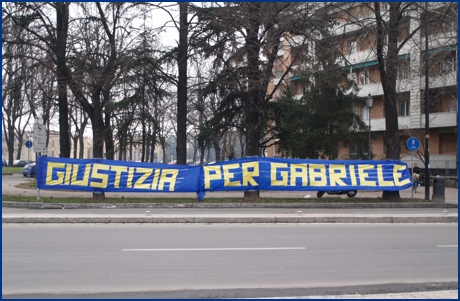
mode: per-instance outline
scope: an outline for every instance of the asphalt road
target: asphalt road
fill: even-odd
[[[3,224],[2,229],[2,297],[51,297],[71,296],[78,298],[94,293],[102,293],[101,297],[151,297],[178,298],[287,296],[292,294],[305,295],[307,289],[314,289],[316,295],[332,291],[330,287],[349,287],[356,291],[364,287],[370,292],[382,287],[394,288],[403,284],[458,283],[458,224],[450,224],[256,224],[208,225],[201,224],[97,225],[47,225],[35,224],[15,225]]]

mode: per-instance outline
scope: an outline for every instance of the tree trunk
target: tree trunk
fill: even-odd
[[[215,152],[216,159],[215,157],[215,162],[220,162],[221,160],[221,153],[220,155],[221,150],[219,142],[219,140],[216,135],[216,137],[213,140],[213,144]]]
[[[17,138],[18,142],[17,157],[18,160],[21,159],[22,147],[23,143],[23,139],[22,134],[20,137],[19,134]]]
[[[176,148],[177,164],[186,164],[187,155],[186,142],[186,132],[187,110],[187,61],[188,39],[188,33],[187,12],[188,2],[179,2],[180,16],[179,42],[178,49],[178,56],[177,60],[178,64],[178,72],[179,74],[178,83],[177,118],[177,144]]]
[[[400,6],[400,3],[390,3],[390,17],[387,29],[388,33],[388,46],[386,62],[385,61],[383,50],[384,43],[384,28],[383,21],[380,14],[380,3],[375,2],[375,11],[377,26],[377,57],[379,64],[379,68],[384,96],[385,122],[386,130],[384,136],[384,142],[386,146],[386,158],[400,160],[400,140],[396,97],[396,83],[398,64],[398,55],[397,42],[399,31],[399,23],[398,19]],[[387,191],[383,190],[382,199],[386,200],[393,199],[400,199],[399,191]]]
[[[104,158],[104,137],[103,139],[105,129],[104,124],[102,112],[101,108],[99,106],[95,106],[94,115],[92,119],[91,119],[93,127],[93,158]],[[93,199],[105,199],[105,193],[93,193]],[[99,100],[94,101],[93,99],[93,103],[99,103]]]
[[[67,39],[69,15],[68,7],[70,3],[59,2],[55,2],[56,12],[56,51],[57,65],[58,97],[59,119],[60,152],[59,157],[68,158],[70,157],[71,149],[70,144],[69,115],[67,93],[67,82],[66,78],[61,71],[66,62],[66,53]]]
[[[106,111],[104,115],[105,116],[104,129],[104,140],[106,149],[105,158],[108,159],[113,160],[114,158],[114,152],[115,154],[114,146],[113,131],[111,125],[110,116],[111,118],[111,112],[106,109]]]
[[[14,128],[12,124],[10,123],[9,122],[7,126],[8,128],[8,135],[7,139],[8,151],[8,166],[12,167],[13,166],[14,156],[14,140],[15,142]]]
[[[248,70],[248,93],[244,100],[245,104],[246,143],[246,156],[259,156],[259,148],[261,128],[261,110],[260,106],[263,105],[265,95],[260,93],[260,72],[259,68],[260,62],[260,44],[258,41],[258,35],[261,24],[259,15],[260,13],[259,6],[255,3],[251,3],[247,6],[249,11],[248,14],[249,18],[247,28],[247,34],[245,43],[247,51],[248,66],[252,66]],[[244,198],[250,198],[259,197],[259,191],[244,191]]]
[[[80,135],[79,139],[80,143],[79,150],[79,158],[82,159],[84,158],[84,136],[82,135]]]
[[[76,158],[77,158],[77,154],[78,142],[80,138],[80,135],[76,135],[72,140],[74,145],[73,146],[73,157]]]

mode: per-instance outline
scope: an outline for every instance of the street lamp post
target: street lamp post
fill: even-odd
[[[373,99],[370,92],[366,98],[366,105],[368,109],[369,127],[369,141],[368,150],[369,160],[373,159],[372,158],[371,155],[371,109],[373,105]]]

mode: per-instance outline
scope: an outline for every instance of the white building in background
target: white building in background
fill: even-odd
[[[50,157],[59,157],[60,151],[59,138],[59,132],[51,130],[49,133],[48,145],[46,154],[41,154]],[[24,139],[21,151],[21,154],[19,159],[35,161],[35,152],[33,152],[33,148],[27,148],[24,143],[28,140],[33,141],[33,132],[26,132],[24,135]],[[133,144],[132,149],[128,148],[123,157],[123,160],[132,161],[141,161],[141,149],[140,144]],[[84,137],[83,150],[83,155],[82,159],[89,159],[93,158],[92,137]],[[2,135],[2,158],[8,161],[8,150],[6,142]],[[74,150],[73,140],[71,140],[71,151],[70,158],[80,158],[79,151],[80,153],[80,147],[78,141],[77,144],[76,157]],[[155,149],[155,157],[157,158],[157,162],[161,161],[163,157],[163,153],[161,148],[158,145]],[[19,147],[19,142],[17,139],[15,142],[13,158],[16,160]],[[119,153],[117,150],[114,157],[115,161],[119,159]],[[117,141],[115,141],[115,145],[118,145]]]

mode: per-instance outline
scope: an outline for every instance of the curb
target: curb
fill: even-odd
[[[91,203],[85,204],[83,203],[73,204],[30,202],[2,202],[2,207],[40,209],[119,209],[142,208],[148,208],[152,209],[159,208],[243,208],[297,208],[323,209],[372,208],[458,208],[458,204],[429,202],[417,203],[307,203],[292,203],[288,204],[282,203],[178,203],[174,204],[166,203],[132,203],[128,204],[98,203]]]
[[[141,217],[122,217],[111,216],[107,217],[2,217],[2,223],[68,223],[72,224],[87,223],[97,223],[101,224],[120,223],[135,223],[139,224],[148,223],[152,224],[171,223],[188,223],[192,224],[197,223],[269,223],[339,223],[458,223],[458,216],[452,216],[404,217],[346,217],[342,216],[332,217],[278,217],[274,216],[270,217],[259,217],[255,216],[251,217],[153,217],[149,216]]]

